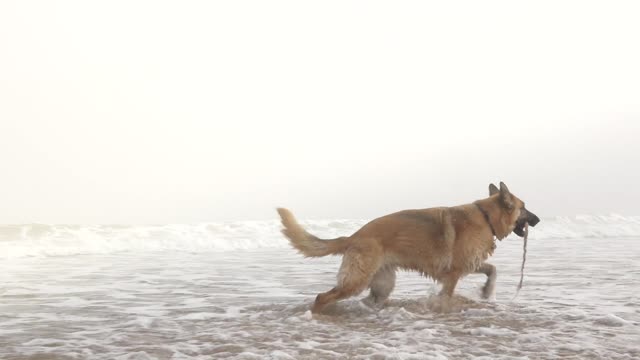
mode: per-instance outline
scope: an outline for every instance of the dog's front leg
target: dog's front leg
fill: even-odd
[[[484,262],[474,273],[482,273],[486,275],[487,279],[485,284],[482,289],[482,298],[487,299],[495,292],[495,283],[497,276],[497,271],[495,266],[489,263]]]

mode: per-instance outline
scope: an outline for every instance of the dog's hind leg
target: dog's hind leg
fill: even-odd
[[[382,263],[381,249],[373,246],[365,250],[362,248],[354,248],[347,251],[344,256],[338,276],[338,282],[337,286],[327,292],[319,294],[316,299],[311,311],[316,314],[328,305],[342,299],[357,295],[367,288],[370,283],[373,276],[378,270]]]
[[[456,286],[459,279],[460,275],[456,273],[450,273],[441,280],[441,281],[443,285],[441,290],[439,294],[441,296],[446,296],[451,297],[453,294]]]
[[[484,262],[475,272],[478,273],[482,273],[486,275],[487,279],[485,284],[482,289],[482,298],[487,299],[495,292],[495,284],[497,276],[497,271],[495,266],[489,263]]]
[[[364,301],[369,303],[382,304],[387,299],[394,288],[396,279],[396,270],[392,267],[382,267],[374,275],[369,285],[370,289],[370,294]]]

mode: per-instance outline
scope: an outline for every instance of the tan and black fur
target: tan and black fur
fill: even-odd
[[[467,205],[401,211],[375,219],[365,225],[351,236],[327,240],[319,239],[302,228],[288,209],[278,208],[284,227],[283,232],[293,246],[306,257],[317,257],[342,254],[343,258],[338,274],[337,285],[327,292],[318,295],[311,311],[317,313],[329,304],[358,294],[370,287],[369,300],[380,304],[387,299],[395,285],[395,274],[397,269],[414,270],[434,279],[442,284],[441,295],[451,296],[460,278],[471,273],[485,273],[487,277],[482,296],[487,297],[493,292],[496,276],[496,267],[484,261],[494,252],[494,236],[501,240],[513,231],[521,236],[525,223],[535,226],[539,220],[534,214],[526,210],[522,201],[511,193],[503,182],[499,189],[491,183],[489,197]]]

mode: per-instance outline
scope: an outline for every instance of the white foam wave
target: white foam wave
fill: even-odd
[[[0,225],[0,258],[63,256],[81,254],[104,254],[134,251],[182,251],[191,252],[288,247],[287,241],[281,234],[279,221],[246,221],[219,223],[181,224],[146,226],[103,225],[95,226],[31,224],[23,225]],[[530,229],[530,235],[532,239],[628,237],[640,236],[640,216],[624,216],[613,214],[600,216],[586,215],[545,219],[535,228]],[[320,237],[333,237],[349,235],[365,224],[366,220],[315,220],[302,222],[308,231]]]
[[[108,225],[83,226],[77,225],[50,225],[44,224],[0,225],[0,258],[63,256],[81,254],[106,254],[131,251],[179,251],[194,252],[287,247],[287,241],[280,232],[280,221],[246,221],[218,223],[155,225],[151,226]],[[311,231],[327,236],[336,237],[344,234],[350,229],[356,229],[364,223],[360,221],[351,221],[332,220],[328,221],[315,221],[302,223]]]
[[[573,238],[593,238],[616,237],[631,237],[640,236],[640,216],[624,216],[616,214],[610,214],[608,215],[579,215],[571,217],[564,216],[547,219],[543,219],[539,226],[530,229],[530,234],[532,238],[544,239]]]

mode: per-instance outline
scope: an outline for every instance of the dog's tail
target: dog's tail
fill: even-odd
[[[320,239],[304,230],[297,221],[291,212],[284,208],[278,208],[277,210],[281,218],[284,228],[282,232],[289,240],[292,246],[306,257],[320,257],[332,254],[334,255],[341,254],[346,250],[348,237],[341,237],[334,239]]]

